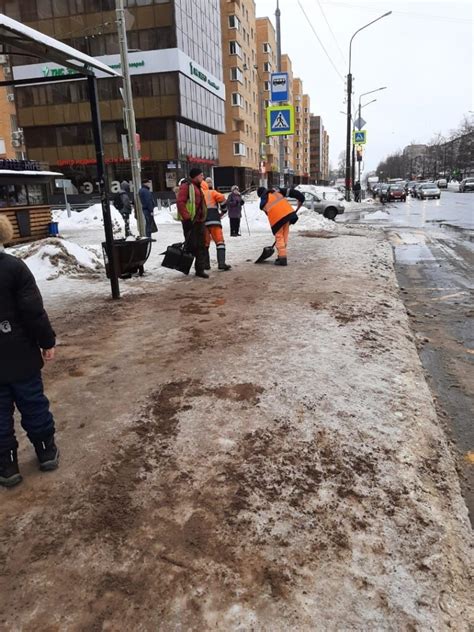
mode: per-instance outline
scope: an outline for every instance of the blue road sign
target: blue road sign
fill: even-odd
[[[274,106],[267,108],[267,136],[288,135],[293,135],[295,131],[295,124],[294,109],[292,105],[283,105],[279,106]]]
[[[279,102],[284,102],[288,101],[289,97],[288,92],[288,73],[284,72],[279,72],[277,73],[272,73],[270,82],[271,86],[271,101],[276,103]]]
[[[367,140],[367,135],[366,130],[361,130],[359,131],[354,131],[353,134],[353,140],[354,144],[366,144]]]

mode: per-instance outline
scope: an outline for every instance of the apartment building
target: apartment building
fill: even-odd
[[[15,94],[12,88],[2,87],[0,90],[0,159],[21,159],[24,148],[23,143],[23,133],[18,129],[15,102]],[[12,76],[12,72],[9,57],[0,53],[0,81],[9,80]]]
[[[221,0],[126,0],[129,58],[137,126],[141,141],[142,176],[152,178],[154,190],[169,190],[196,165],[209,173],[218,160],[218,134],[225,132],[225,107],[226,95],[222,72]],[[48,163],[71,179],[77,191],[90,194],[97,191],[95,159],[86,81],[67,81],[16,88],[19,125],[23,128],[29,158]],[[116,26],[115,0],[75,0],[60,2],[45,0],[23,0],[19,2],[0,0],[0,12],[83,51],[114,67],[121,68]],[[113,191],[121,180],[131,178],[130,163],[123,153],[122,138],[124,131],[121,79],[103,78],[98,83],[106,163]],[[40,64],[23,60],[13,68],[14,78],[67,75],[67,70],[54,63]]]
[[[257,75],[259,90],[260,134],[261,161],[264,171],[264,179],[269,186],[279,184],[279,141],[277,136],[266,137],[266,108],[270,105],[271,93],[270,83],[271,73],[277,70],[276,36],[274,28],[268,16],[256,19],[257,43]]]
[[[259,91],[257,56],[257,36],[255,8],[255,0],[220,0],[222,40],[223,74],[227,97],[225,105],[225,123],[226,133],[219,137],[219,167],[214,170],[216,183],[223,188],[229,188],[235,183],[243,190],[257,184],[259,179],[261,110]]]
[[[309,122],[310,112],[310,100],[309,95],[303,93],[303,84],[302,80],[298,78],[294,78],[293,83],[293,88],[295,111],[295,134],[293,138],[294,164],[294,184],[305,184],[309,182],[310,132],[310,126]]]
[[[294,140],[293,136],[286,136],[284,142],[284,167],[285,185],[292,184],[295,172],[295,167]],[[288,83],[289,103],[294,105],[296,107],[302,102],[297,100],[294,93],[294,79],[293,75],[292,62],[290,58],[287,54],[282,54],[282,72],[288,73]]]
[[[329,180],[329,136],[323,125],[321,116],[310,115],[310,182],[318,184],[328,184]]]

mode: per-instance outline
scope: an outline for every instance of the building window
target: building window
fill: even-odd
[[[233,145],[233,151],[235,156],[246,156],[246,148],[244,144],[239,142],[235,142]]]
[[[268,81],[264,81],[264,89],[265,91],[269,91],[270,89],[270,82]]]
[[[272,53],[272,49],[269,43],[268,42],[264,42],[266,43],[263,43],[263,52],[266,53],[270,54]]]
[[[264,72],[271,72],[272,70],[272,66],[270,62],[264,62],[263,67],[264,68]]]
[[[238,57],[242,57],[242,50],[240,46],[237,41],[233,40],[229,42],[229,50],[231,55],[232,55],[234,54],[240,56]]]
[[[237,67],[232,67],[230,70],[230,74],[232,82],[233,81],[238,81],[243,84],[243,74],[241,69]]]
[[[229,15],[229,28],[234,28],[238,30],[240,30],[240,21],[236,15]]]
[[[243,99],[241,94],[237,93],[232,93],[231,98],[232,105],[235,106],[243,107]]]

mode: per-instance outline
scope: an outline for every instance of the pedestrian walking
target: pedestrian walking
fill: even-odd
[[[40,470],[46,471],[58,468],[59,452],[54,440],[55,428],[54,420],[49,407],[49,402],[44,393],[41,372],[44,361],[54,359],[55,335],[43,306],[42,297],[31,272],[23,261],[5,252],[3,244],[8,243],[13,237],[12,225],[6,216],[0,214],[0,486],[11,487],[21,482],[22,477],[19,471],[17,452],[18,445],[15,434],[13,413],[16,406],[21,415],[21,424],[36,452]]]
[[[205,272],[206,260],[206,251],[205,238],[207,209],[202,184],[204,176],[202,170],[198,168],[193,168],[190,172],[190,178],[181,184],[177,196],[177,204],[178,218],[181,219],[187,250],[195,256],[195,270],[196,276],[203,278],[209,278],[209,275]]]
[[[268,190],[264,187],[257,188],[257,194],[260,199],[260,209],[266,213],[273,233],[275,237],[275,243],[278,255],[274,265],[287,266],[287,249],[290,224],[294,224],[298,219],[297,212],[303,204],[305,200],[304,194],[299,190],[291,188],[273,188]],[[299,202],[295,210],[286,198],[288,197],[294,198]]]
[[[360,202],[361,200],[361,186],[360,181],[356,181],[353,187],[354,197],[356,202]]]
[[[157,232],[153,214],[154,210],[154,199],[151,190],[152,184],[151,180],[143,180],[139,193],[143,214],[145,218],[145,229],[146,237],[155,242],[156,240],[152,238],[152,233]]]
[[[113,201],[114,206],[120,213],[124,221],[125,229],[125,237],[127,238],[131,235],[130,224],[130,217],[132,210],[132,201],[129,182],[125,180],[121,182],[120,191],[114,196]]]
[[[240,236],[240,225],[242,213],[242,208],[244,201],[237,185],[231,187],[231,191],[227,199],[227,208],[230,225],[230,236]]]
[[[209,251],[211,240],[216,244],[218,267],[219,270],[227,271],[231,269],[230,265],[226,263],[226,249],[221,220],[226,211],[226,199],[223,194],[214,189],[212,178],[206,178],[207,188],[204,188],[204,193],[207,209],[207,215],[205,223],[206,229],[205,239],[206,251],[206,262],[205,269],[210,269],[210,255]]]

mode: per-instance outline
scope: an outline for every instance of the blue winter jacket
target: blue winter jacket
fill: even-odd
[[[139,191],[139,195],[141,202],[143,211],[153,212],[155,206],[154,201],[153,195],[149,188],[145,186],[142,186]]]

